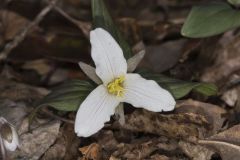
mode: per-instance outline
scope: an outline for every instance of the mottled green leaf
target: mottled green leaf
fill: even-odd
[[[191,92],[192,91],[194,91],[203,94],[207,96],[215,95],[217,92],[217,87],[213,84],[206,83],[188,82],[176,79],[170,78],[160,74],[154,74],[149,72],[141,71],[140,74],[147,79],[155,80],[159,85],[167,90],[173,95],[175,99],[179,99],[185,96]]]
[[[48,95],[40,102],[39,106],[50,106],[58,110],[65,111],[76,111],[79,107],[82,102],[87,96],[94,88],[94,86],[90,83],[88,81],[80,80],[72,80],[67,82],[52,90],[52,92]]]
[[[233,29],[240,26],[240,11],[236,9],[233,9],[229,4],[223,3],[214,3],[206,5],[198,6],[193,7],[182,28],[181,33],[184,36],[194,38],[199,38],[211,36],[219,34],[231,29]]]
[[[92,5],[92,9],[93,23],[93,27],[96,28],[103,28],[109,32],[119,44],[123,50],[125,58],[128,59],[131,57],[132,53],[131,49],[129,45],[123,37],[122,35],[115,24],[114,23],[105,5],[103,0],[93,0],[91,1]]]

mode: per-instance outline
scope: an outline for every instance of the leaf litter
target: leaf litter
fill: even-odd
[[[125,38],[133,46],[141,42],[140,51],[144,45],[147,57],[141,62],[140,67],[147,67],[152,71],[165,74],[176,79],[181,79],[185,82],[212,82],[220,88],[217,95],[208,97],[201,94],[205,92],[197,92],[189,88],[176,98],[180,99],[175,110],[168,113],[154,113],[140,109],[135,109],[125,104],[125,125],[121,126],[118,122],[113,120],[105,125],[104,129],[89,138],[79,138],[75,135],[72,122],[75,117],[75,113],[55,110],[47,103],[38,111],[30,125],[28,119],[30,114],[49,92],[54,90],[66,80],[80,79],[92,84],[79,69],[77,62],[81,60],[90,64],[90,47],[86,38],[86,30],[81,30],[68,19],[55,11],[44,17],[41,23],[28,33],[27,38],[20,42],[10,55],[7,63],[0,63],[1,74],[0,85],[0,114],[16,126],[20,137],[21,145],[17,151],[9,154],[12,159],[36,159],[48,160],[59,159],[70,160],[74,159],[85,160],[91,159],[96,160],[144,159],[151,160],[221,160],[238,160],[240,155],[239,104],[238,100],[240,96],[239,87],[239,45],[238,30],[228,32],[214,39],[209,38],[207,43],[200,41],[194,45],[193,40],[180,37],[180,28],[190,9],[191,5],[200,3],[193,1],[184,1],[180,4],[176,1],[167,1],[157,0],[157,4],[144,1],[140,4],[135,1],[127,2],[119,1],[107,3],[114,20],[126,37]],[[23,30],[23,26],[33,21],[37,13],[30,15],[33,6],[38,4],[40,8],[47,5],[44,1],[39,2],[26,0],[26,6],[20,5],[21,1],[12,1],[0,11],[1,17],[0,24],[5,23],[16,24],[4,29],[4,25],[0,25],[4,30],[4,35],[1,31],[0,42],[1,49],[19,33]],[[91,2],[83,0],[64,0],[58,6],[71,17],[85,24],[91,24]],[[209,51],[213,51],[213,58],[209,58]],[[39,45],[23,45],[28,44],[29,40],[33,43]],[[160,57],[166,55],[166,61]],[[202,48],[210,48],[208,52]],[[179,80],[173,83],[179,84]],[[214,88],[210,88],[213,94]],[[25,56],[20,56],[23,52]],[[208,61],[203,62],[203,58]],[[128,31],[129,27],[132,32]],[[129,50],[128,54],[132,54]]]

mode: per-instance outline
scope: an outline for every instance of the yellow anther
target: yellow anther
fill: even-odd
[[[123,83],[125,79],[125,78],[124,76],[120,76],[120,77],[115,79],[107,85],[107,88],[109,93],[117,96],[118,97],[122,97],[124,92]]]

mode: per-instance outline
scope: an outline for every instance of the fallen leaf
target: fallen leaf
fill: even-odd
[[[240,38],[236,36],[231,32],[226,32],[217,43],[218,45],[211,53],[217,57],[213,57],[214,61],[210,67],[205,68],[201,76],[201,80],[205,82],[212,82],[216,83],[220,86],[225,84],[226,82],[231,76],[233,74],[240,70],[240,62],[239,64],[240,59],[239,50],[240,42]]]
[[[64,139],[61,136],[61,138],[57,140],[55,144],[48,149],[44,154],[41,159],[44,160],[54,160],[63,159],[66,153],[66,148]]]
[[[152,156],[151,156],[149,160],[170,160],[170,158],[167,158],[169,157],[162,155],[156,154]]]
[[[114,157],[116,157],[122,159],[148,159],[149,156],[153,153],[158,151],[159,150],[164,150],[167,152],[175,152],[173,151],[177,148],[172,146],[174,146],[174,142],[170,142],[164,138],[154,138],[142,137],[144,138],[140,138],[130,141],[132,142],[126,143],[119,143],[121,144],[117,145],[118,149],[111,155]]]
[[[122,126],[124,128],[131,131],[149,133],[173,138],[177,139],[181,138],[182,139],[191,139],[193,140],[199,137],[203,137],[209,129],[209,125],[207,119],[201,115],[196,114],[192,113],[187,113],[171,114],[165,115],[167,114],[161,114],[139,109],[140,110],[135,110],[132,114],[128,115],[126,115],[126,124]]]
[[[93,143],[88,146],[85,146],[79,149],[83,155],[83,160],[89,160],[87,159],[96,160],[100,160],[101,158],[101,150],[102,150],[100,145],[96,143]]]
[[[26,25],[30,23],[29,20],[22,16],[14,12],[7,10],[0,10],[0,15],[1,21],[3,24],[2,28],[3,27],[4,27],[3,30],[4,31],[2,35],[3,35],[4,42],[5,41],[11,40],[22,30],[23,30]]]
[[[0,94],[0,98],[13,100],[14,101],[33,102],[40,99],[44,96],[50,92],[47,89],[39,87],[36,87],[26,84],[15,82],[14,81],[3,78],[1,78],[0,81],[0,90],[1,90]]]
[[[189,143],[191,142],[180,141],[179,144],[179,148],[192,160],[211,160],[211,158],[214,153],[213,151],[209,150],[209,149],[197,144]]]
[[[24,118],[27,114],[28,112],[27,107],[25,103],[17,102],[12,101],[8,99],[0,99],[0,116],[2,116],[6,119],[12,124],[16,127],[18,128],[21,124]]]
[[[234,107],[237,102],[238,98],[240,94],[240,87],[235,87],[231,89],[223,93],[223,94],[221,98],[226,104],[232,107]]]
[[[236,125],[231,128],[229,128],[229,129],[219,133],[220,134],[215,135],[204,140],[200,140],[199,143],[200,144],[204,145],[211,148],[220,154],[220,155],[223,160],[239,160],[240,154],[240,138],[239,140],[240,134],[240,125]]]
[[[159,73],[167,70],[174,66],[177,63],[183,52],[181,50],[183,49],[184,45],[186,42],[186,40],[182,39],[181,40],[171,41],[164,43],[161,45],[147,46],[146,49],[146,53],[147,53],[143,60],[146,61],[147,65],[151,68],[152,68],[154,72],[158,72]]]
[[[193,113],[205,117],[208,123],[210,128],[209,129],[207,135],[205,135],[205,137],[208,136],[215,134],[221,130],[224,122],[225,122],[226,118],[226,117],[223,116],[227,113],[227,111],[219,106],[208,103],[206,103],[189,99],[190,100],[185,100],[178,103],[177,107],[175,110],[176,113]]]
[[[20,150],[14,152],[11,156],[15,159],[20,157],[33,160],[37,160],[48,150],[51,145],[53,145],[58,135],[60,126],[60,122],[58,121],[53,121],[51,122],[40,126],[32,131],[32,133],[25,133],[20,136],[20,138],[21,144],[19,148]]]

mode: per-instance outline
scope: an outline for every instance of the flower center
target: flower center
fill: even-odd
[[[109,93],[117,96],[118,97],[122,97],[124,92],[123,83],[125,79],[125,78],[124,76],[120,76],[120,77],[115,79],[107,85],[107,88]]]

